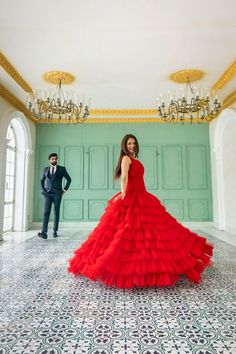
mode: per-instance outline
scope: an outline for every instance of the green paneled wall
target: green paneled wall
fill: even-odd
[[[119,190],[119,183],[113,181],[113,174],[119,153],[120,141],[125,134],[131,133],[138,137],[140,145],[140,159],[143,163],[145,168],[145,181],[148,191],[158,197],[166,207],[177,219],[185,221],[212,221],[212,213],[211,174],[210,162],[208,125],[174,125],[147,123],[125,124],[87,124],[75,126],[69,126],[61,124],[41,124],[37,126],[34,204],[34,221],[42,221],[43,197],[40,190],[40,178],[43,167],[48,165],[48,153],[53,152],[59,153],[59,164],[64,165],[67,169],[72,178],[71,188],[63,197],[61,212],[61,221],[94,221],[99,219],[106,205],[109,198]]]

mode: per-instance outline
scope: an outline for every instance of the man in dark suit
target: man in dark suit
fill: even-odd
[[[51,153],[48,158],[49,158],[50,166],[44,168],[43,173],[41,180],[41,184],[42,192],[45,198],[44,203],[44,209],[42,231],[37,235],[43,239],[47,239],[48,224],[51,210],[52,204],[54,204],[54,217],[53,236],[55,237],[59,236],[57,234],[59,221],[60,207],[62,196],[67,190],[69,187],[71,182],[71,178],[67,172],[65,167],[57,165],[58,157],[57,153]],[[66,180],[66,184],[62,190],[62,182],[63,176]]]

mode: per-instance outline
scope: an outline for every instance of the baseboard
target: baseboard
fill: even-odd
[[[214,222],[213,223],[213,227],[218,230],[221,231],[225,231],[225,226],[224,226],[217,221],[216,221]]]
[[[81,222],[60,222],[59,226],[61,230],[62,229],[92,229],[97,225],[98,221],[92,222],[88,222],[85,221]],[[198,229],[204,227],[214,227],[213,222],[182,222],[180,223],[190,229]],[[31,229],[40,230],[42,226],[42,222],[33,222],[31,225]],[[53,224],[51,221],[49,224],[49,229],[53,228]]]
[[[96,221],[94,222],[60,222],[59,227],[61,229],[92,229],[97,225],[98,221],[96,223]],[[40,230],[42,226],[42,223],[40,222],[32,222],[31,227],[31,229],[38,230]],[[53,228],[53,222],[50,222],[48,226],[49,230]]]
[[[227,226],[226,224],[225,231],[231,234],[234,234],[235,236],[236,232],[236,227]]]
[[[181,222],[184,226],[190,229],[198,229],[202,228],[213,227],[213,222],[205,222],[199,221],[201,222]]]

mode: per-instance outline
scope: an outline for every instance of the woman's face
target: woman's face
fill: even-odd
[[[136,143],[134,138],[129,138],[127,141],[126,146],[127,150],[130,155],[135,155],[135,153]]]

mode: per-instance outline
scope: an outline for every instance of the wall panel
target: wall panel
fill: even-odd
[[[189,216],[191,220],[207,220],[209,219],[209,215],[208,200],[206,199],[189,199],[188,203],[189,205]]]
[[[84,215],[83,200],[79,199],[63,199],[63,218],[66,220],[76,221],[80,221],[83,220]]]
[[[65,146],[65,154],[64,166],[65,164],[67,170],[70,171],[70,175],[72,179],[72,182],[70,186],[70,189],[83,189],[84,187],[84,150],[83,146]]]
[[[157,147],[155,146],[142,146],[140,154],[140,160],[141,160],[145,167],[145,172],[144,176],[145,182],[147,189],[151,189],[154,190],[158,189],[158,156]]]
[[[207,175],[206,154],[206,147],[203,145],[188,145],[187,148],[187,166],[188,188],[191,189],[206,189],[207,187]]]
[[[183,187],[182,176],[183,172],[182,165],[182,149],[181,145],[171,145],[167,146],[167,145],[162,147],[162,171],[163,185],[163,189],[171,189],[175,190],[182,189]]]
[[[108,147],[106,146],[90,146],[89,149],[89,189],[94,190],[95,190],[104,189],[102,190],[108,189]]]
[[[99,219],[103,212],[107,204],[107,199],[90,199],[88,202],[88,219],[91,220],[95,220]]]
[[[165,199],[164,198],[163,203],[169,213],[177,219],[179,220],[183,220],[184,216],[184,201],[180,199]]]

